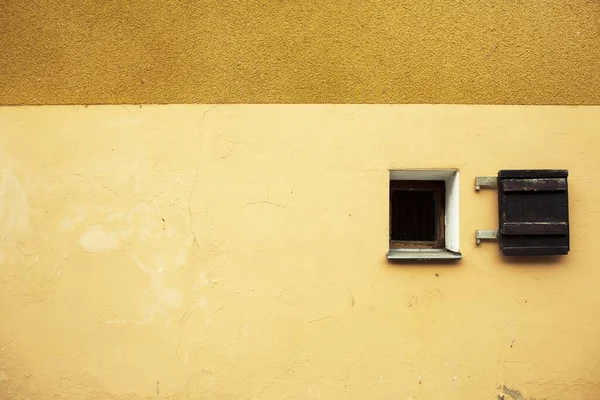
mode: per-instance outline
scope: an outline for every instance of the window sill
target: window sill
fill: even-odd
[[[445,249],[390,249],[387,255],[387,259],[392,261],[409,260],[458,260],[462,258],[461,253],[452,251]]]

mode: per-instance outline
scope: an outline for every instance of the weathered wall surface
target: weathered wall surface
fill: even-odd
[[[459,1],[446,0],[318,1],[233,1],[227,0],[179,1],[147,0],[87,1],[33,1],[3,0],[0,9],[0,104],[214,103],[449,103],[532,104],[600,104],[600,4],[599,0]]]
[[[94,400],[288,398],[355,399],[497,399],[498,392],[537,399],[593,399],[600,398],[600,305],[596,231],[600,209],[600,192],[595,183],[600,173],[600,107],[346,106],[105,106],[97,107],[0,107],[0,399],[80,399]],[[493,242],[475,247],[473,231],[497,225],[495,191],[474,192],[472,179],[503,168],[569,168],[572,251],[567,257],[543,261],[504,260]],[[388,168],[460,168],[461,250],[465,258],[457,264],[393,265],[385,262],[388,236]]]

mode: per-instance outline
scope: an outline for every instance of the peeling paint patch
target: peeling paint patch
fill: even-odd
[[[24,190],[15,174],[7,169],[3,169],[0,175],[0,237],[4,242],[13,240],[28,230],[30,209],[27,196]]]
[[[207,298],[204,296],[199,299],[197,304],[198,308],[203,309],[205,312],[205,324],[206,326],[210,325],[211,319],[211,313],[208,304]]]
[[[156,318],[157,315],[164,315],[166,311],[180,308],[183,300],[183,297],[180,291],[174,287],[167,285],[164,281],[163,273],[161,275],[161,269],[152,268],[143,263],[134,253],[132,257],[141,270],[151,276],[152,283],[147,292],[152,299],[152,303],[147,308],[144,314],[143,321],[145,323],[152,321]],[[159,258],[156,262],[160,262]]]
[[[498,395],[498,400],[525,400],[525,399],[522,394],[517,390],[508,388],[505,384],[500,387],[501,392],[502,393]]]
[[[210,280],[206,273],[202,271],[199,274],[200,286],[206,287],[207,286],[210,284]]]
[[[163,306],[168,309],[177,309],[181,307],[182,300],[182,296],[180,292],[176,289],[172,287],[165,286],[162,282],[155,282],[154,289],[156,295],[158,299]]]
[[[121,243],[121,239],[117,232],[106,230],[102,225],[92,225],[81,237],[79,242],[86,252],[100,252],[114,250],[118,248]]]
[[[198,307],[205,310],[208,310],[208,303],[206,297],[201,297],[198,302]]]
[[[67,217],[62,221],[60,225],[60,229],[64,231],[70,231],[76,228],[76,226],[82,222],[83,222],[83,217],[79,216],[78,216],[74,218],[70,217]]]

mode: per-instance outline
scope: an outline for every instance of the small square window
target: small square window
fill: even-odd
[[[444,219],[445,185],[444,181],[403,181],[397,180],[390,183],[390,248],[420,248],[443,249],[445,243],[444,236],[445,226]]]
[[[389,197],[389,251],[387,256],[389,260],[416,259],[420,260],[437,259],[461,259],[458,246],[458,170],[398,170],[390,172]]]

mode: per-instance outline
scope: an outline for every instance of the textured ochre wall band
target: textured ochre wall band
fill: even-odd
[[[229,1],[165,1],[161,0],[73,1],[27,1],[3,0],[0,9],[0,104],[231,103],[480,103],[497,104],[600,104],[600,0],[463,1],[440,0],[324,1]]]

